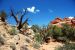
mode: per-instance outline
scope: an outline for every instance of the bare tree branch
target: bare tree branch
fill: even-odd
[[[21,15],[20,22],[19,24],[22,24],[22,20],[27,11],[27,10],[26,8],[24,14]]]
[[[17,15],[16,17],[12,9],[11,10],[11,16],[13,16],[18,25],[19,21]]]
[[[27,19],[23,22],[22,26],[23,25],[26,23],[28,24],[28,22],[29,18],[25,18]]]
[[[21,11],[18,11],[16,15],[14,13],[12,9],[11,10],[11,16],[13,16],[15,20],[16,21],[18,26],[16,27],[20,30],[26,22],[27,25],[29,23],[27,23],[29,18],[25,18],[27,19],[22,23],[22,21],[25,14],[26,16],[27,10],[26,8],[25,10],[22,14]],[[21,12],[20,21],[17,16],[20,15]]]

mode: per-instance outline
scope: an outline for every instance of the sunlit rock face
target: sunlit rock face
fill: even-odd
[[[50,22],[52,23],[50,24],[55,25],[59,27],[61,27],[63,26],[61,25],[65,23],[70,25],[75,26],[75,18],[73,17],[70,17],[62,19],[60,18],[54,18],[56,19]]]
[[[75,26],[75,18],[74,18],[71,20],[72,24],[74,24]]]
[[[62,20],[67,21],[71,21],[71,19],[69,18],[65,18]]]
[[[51,24],[56,24],[62,21],[62,19],[60,18],[55,18],[55,20],[51,21]]]
[[[56,19],[50,22],[52,23],[50,24],[55,25],[59,27],[63,27],[62,26],[61,24],[63,23],[63,20],[60,18],[54,18]]]

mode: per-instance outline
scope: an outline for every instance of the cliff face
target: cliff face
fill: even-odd
[[[60,24],[66,23],[64,24],[68,24],[75,27],[75,18],[65,18],[63,19],[59,18],[55,18],[55,20],[51,21],[52,26],[53,25],[56,25],[60,27],[62,27],[62,25]]]

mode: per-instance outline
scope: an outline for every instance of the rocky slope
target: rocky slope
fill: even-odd
[[[16,29],[16,27],[14,28],[15,30],[13,30],[13,27],[8,24],[6,24],[0,21],[0,50],[54,50],[55,49],[55,47],[62,46],[62,43],[54,42],[51,41],[49,44],[44,43],[44,44],[41,45],[39,44],[39,47],[38,44],[36,44],[35,40],[34,40],[34,33],[32,29],[29,28],[28,30],[23,30],[23,33],[21,33]],[[16,30],[16,31],[15,31]],[[12,34],[13,33],[13,34]]]
[[[26,35],[22,34],[17,31],[16,33],[18,34],[14,35],[11,35],[12,32],[9,31],[13,29],[12,28],[10,25],[6,25],[6,24],[0,21],[0,50],[35,50],[37,49],[33,48],[34,41],[32,33],[30,35]],[[31,31],[32,31],[32,30],[31,29]]]

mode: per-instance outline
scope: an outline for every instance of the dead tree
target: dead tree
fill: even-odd
[[[15,20],[16,21],[18,30],[20,30],[26,22],[27,25],[28,23],[28,19],[30,18],[27,18],[23,21],[25,22],[22,22],[23,18],[26,14],[27,13],[27,9],[26,8],[23,14],[21,14],[20,19],[19,21],[18,17],[19,13],[16,14],[16,16],[11,8],[11,15]]]

